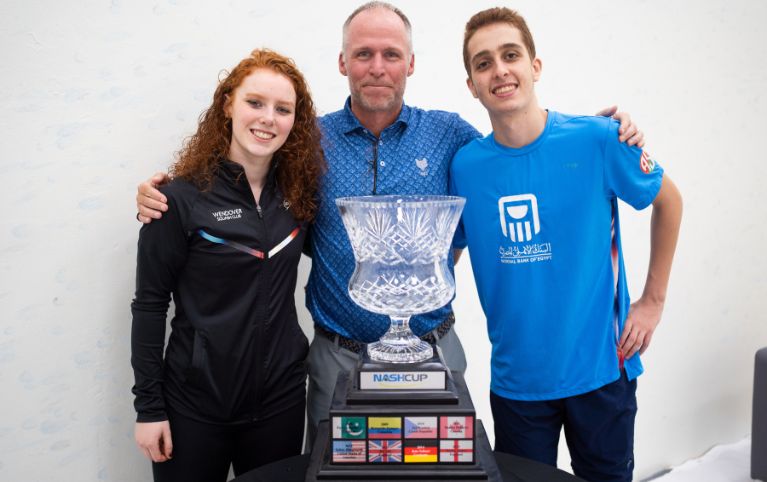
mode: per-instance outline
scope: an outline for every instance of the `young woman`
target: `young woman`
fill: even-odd
[[[316,194],[322,159],[314,107],[304,78],[291,60],[268,50],[255,50],[226,76],[215,91],[212,105],[201,116],[197,132],[186,141],[170,171],[174,180],[161,189],[170,202],[163,218],[143,227],[139,235],[136,292],[132,305],[132,364],[135,376],[136,442],[144,454],[153,461],[154,481],[225,481],[231,464],[236,474],[300,452],[304,425],[307,340],[297,323],[294,296],[298,264],[308,222],[312,220],[317,208]],[[167,309],[172,295],[176,307],[166,350],[164,344]]]

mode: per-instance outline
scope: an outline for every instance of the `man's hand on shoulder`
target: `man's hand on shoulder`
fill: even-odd
[[[145,224],[151,223],[152,220],[161,218],[163,212],[168,211],[167,198],[156,188],[170,181],[169,176],[165,173],[157,173],[148,180],[139,184],[136,199],[138,213],[137,214],[137,220]]]
[[[618,112],[618,106],[614,105],[603,109],[596,113],[597,116],[611,117],[620,122],[619,135],[620,142],[626,142],[630,147],[635,145],[641,149],[644,145],[644,133],[633,123],[629,114],[625,112]]]

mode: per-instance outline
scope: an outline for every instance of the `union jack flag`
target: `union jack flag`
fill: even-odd
[[[402,462],[402,442],[398,440],[382,440],[378,441],[370,440],[368,454],[369,462],[374,463],[381,463]]]

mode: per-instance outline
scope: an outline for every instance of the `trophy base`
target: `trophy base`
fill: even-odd
[[[416,363],[428,360],[433,357],[433,351],[430,344],[411,334],[405,338],[397,338],[393,340],[389,339],[385,336],[379,341],[367,345],[367,354],[373,360],[379,362],[404,364],[409,363]]]
[[[424,394],[412,393],[407,403],[393,403],[387,400],[375,405],[349,405],[347,385],[354,383],[348,374],[340,373],[338,379],[328,421],[320,422],[305,481],[359,481],[378,480],[439,481],[502,480],[481,422],[477,419],[465,382],[459,373],[449,379],[452,390],[459,399],[456,405],[446,405],[418,399]],[[373,396],[375,391],[366,390],[367,394]]]

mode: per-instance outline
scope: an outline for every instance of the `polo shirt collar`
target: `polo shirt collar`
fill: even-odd
[[[342,126],[344,134],[348,134],[357,130],[368,131],[359,121],[352,111],[351,106],[351,97],[348,96],[343,109],[344,114],[342,117]],[[403,105],[397,119],[389,126],[385,129],[387,130],[395,126],[401,125],[403,128],[407,126],[410,119],[412,109],[406,104],[403,101]]]

